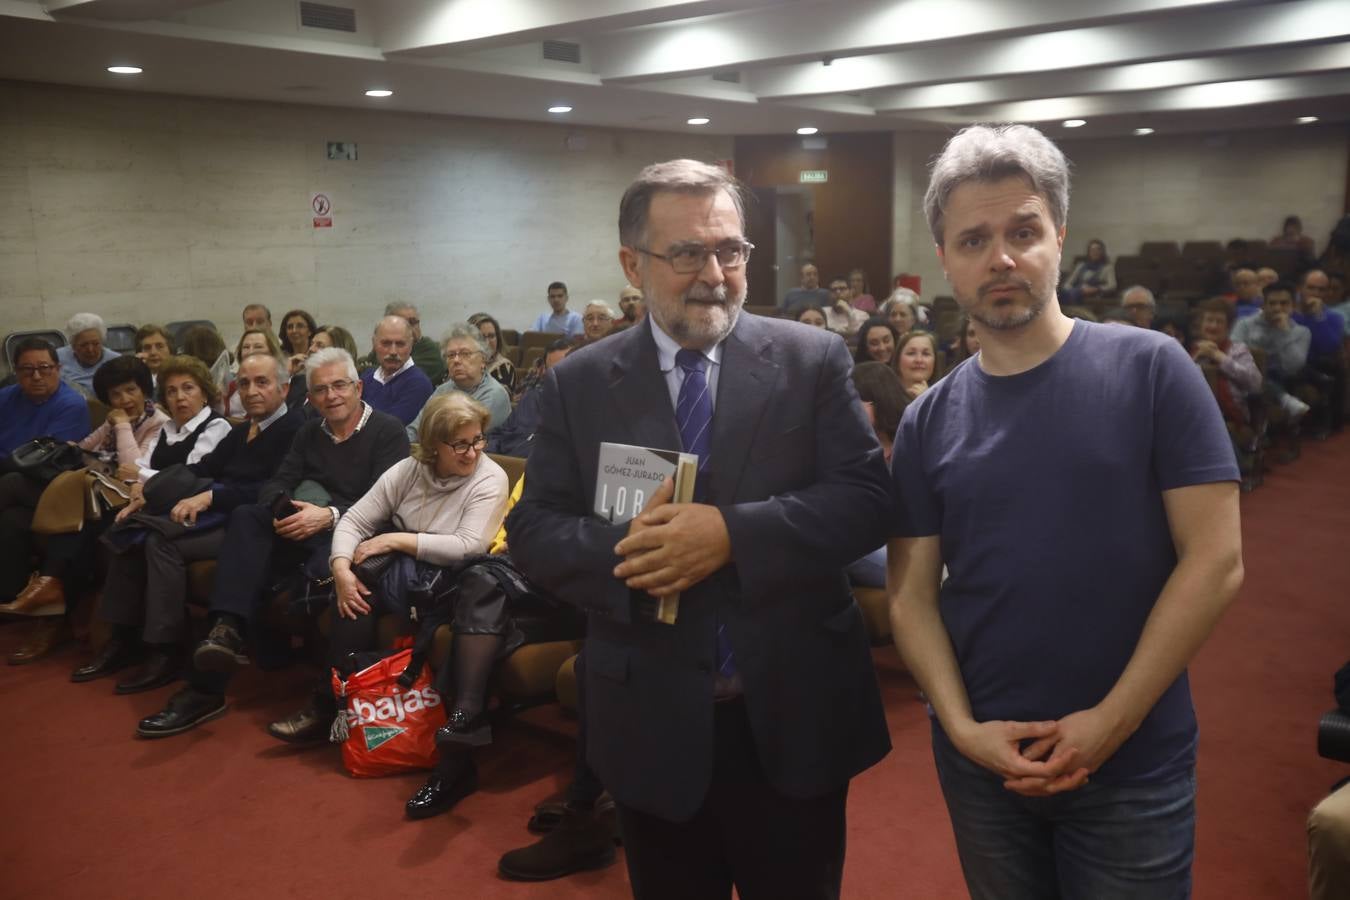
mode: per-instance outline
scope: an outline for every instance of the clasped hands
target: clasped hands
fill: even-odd
[[[949,735],[960,752],[971,760],[1003,777],[1005,788],[1021,795],[1034,797],[1049,796],[1077,789],[1087,783],[1089,776],[1111,757],[1132,731],[1122,726],[1121,721],[1098,706],[1070,714],[1056,721],[1031,722],[991,721],[980,723],[971,721]]]
[[[623,580],[629,588],[645,591],[655,597],[666,597],[686,590],[700,582],[729,562],[731,557],[730,539],[722,513],[715,506],[695,503],[673,503],[674,479],[666,478],[640,515],[631,520],[627,536],[615,546],[614,552],[625,559],[612,571],[615,577]]]
[[[332,513],[327,507],[323,507],[299,500],[293,500],[293,505],[298,508],[296,512],[284,518],[273,520],[274,531],[279,536],[292,541],[302,541],[322,531],[329,529],[333,525]]]

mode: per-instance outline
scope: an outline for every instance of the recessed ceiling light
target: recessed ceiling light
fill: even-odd
[[[813,135],[818,132],[818,128],[813,126],[808,126],[804,127],[796,128],[796,134],[801,135]]]
[[[1080,119],[1068,119],[1063,121],[1062,125],[1066,128],[1076,128],[1084,126],[1086,124],[1086,120]]]
[[[562,114],[571,112],[573,108],[571,106],[561,105],[549,107],[547,111],[553,114]]]
[[[1319,117],[1315,116],[1300,116],[1295,120],[1297,124],[1311,124],[1319,121]]]
[[[117,65],[106,67],[109,73],[121,75],[135,75],[140,74],[144,71],[141,67],[126,65]]]
[[[393,95],[393,91],[386,89],[373,89],[365,91],[365,96],[376,98],[381,98],[388,97]]]
[[[1133,130],[1133,134],[1137,136],[1146,136],[1154,133],[1154,129],[1147,127],[1141,127]]]
[[[710,119],[706,117],[695,117],[687,120],[687,124],[692,125],[705,125],[709,123]]]

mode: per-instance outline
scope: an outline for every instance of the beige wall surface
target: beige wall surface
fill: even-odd
[[[1084,251],[1089,238],[1102,238],[1112,256],[1134,254],[1144,240],[1214,240],[1225,242],[1234,237],[1268,239],[1278,232],[1285,215],[1298,214],[1321,253],[1330,231],[1343,213],[1350,137],[1343,128],[1291,127],[1277,132],[1259,131],[1214,135],[1152,136],[1140,138],[1066,140],[1060,145],[1072,163],[1073,175],[1064,267]],[[943,136],[895,135],[895,217],[893,258],[896,269],[922,275],[924,297],[949,293],[921,207],[927,183],[927,164],[942,149]]]
[[[0,334],[26,327],[60,327],[73,312],[96,311],[110,323],[204,319],[215,320],[230,343],[241,332],[240,311],[249,301],[268,304],[276,317],[293,306],[310,310],[320,322],[347,326],[363,345],[385,303],[397,299],[419,303],[425,331],[433,337],[477,310],[493,311],[507,328],[524,328],[546,307],[546,284],[556,279],[568,282],[575,311],[595,296],[614,303],[624,282],[617,261],[617,204],[624,188],[643,164],[679,156],[710,160],[731,158],[731,138],[462,119],[358,110],[117,93],[0,81]],[[315,191],[332,197],[332,228],[314,228],[310,201]],[[357,142],[358,161],[328,161],[326,141]],[[568,149],[568,135],[579,137],[585,148]]]

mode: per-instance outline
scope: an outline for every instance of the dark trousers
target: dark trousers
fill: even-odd
[[[201,532],[191,531],[170,539],[151,529],[143,546],[111,557],[99,617],[105,621],[129,627],[142,626],[142,636],[147,643],[170,644],[182,640],[186,632],[187,566],[192,562],[217,558],[225,538],[225,529],[217,528]]]
[[[32,517],[45,486],[21,473],[11,472],[0,477],[0,549],[0,601],[11,601],[26,585],[31,571],[30,566],[33,549],[31,531]]]
[[[231,613],[251,626],[255,621],[270,587],[277,583],[277,575],[298,574],[302,565],[315,575],[328,573],[327,561],[332,531],[323,531],[303,541],[290,541],[275,534],[271,510],[255,503],[238,507],[231,513],[219,553],[217,570],[210,601],[210,612]]]
[[[1346,394],[1347,371],[1344,362],[1340,356],[1310,358],[1306,367],[1318,376],[1316,383],[1326,393],[1327,407],[1323,415],[1324,427],[1337,431],[1343,426]]]
[[[574,666],[577,689],[577,702],[578,728],[576,757],[573,778],[567,792],[567,803],[578,809],[591,809],[599,799],[604,790],[602,783],[586,761],[585,753],[587,734],[585,711],[585,700],[584,651],[577,656]]]
[[[759,760],[744,703],[738,699],[715,705],[715,759],[711,782],[702,806],[690,821],[677,824],[619,804],[618,814],[635,900],[729,900],[733,883],[741,900],[821,900],[839,898],[845,852],[845,816],[847,785],[819,798],[800,799],[783,796],[768,783]]]

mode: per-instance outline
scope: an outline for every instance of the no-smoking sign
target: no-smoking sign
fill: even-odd
[[[332,228],[332,219],[330,214],[332,209],[332,201],[326,193],[314,193],[311,197],[311,208],[314,215],[313,228]]]

